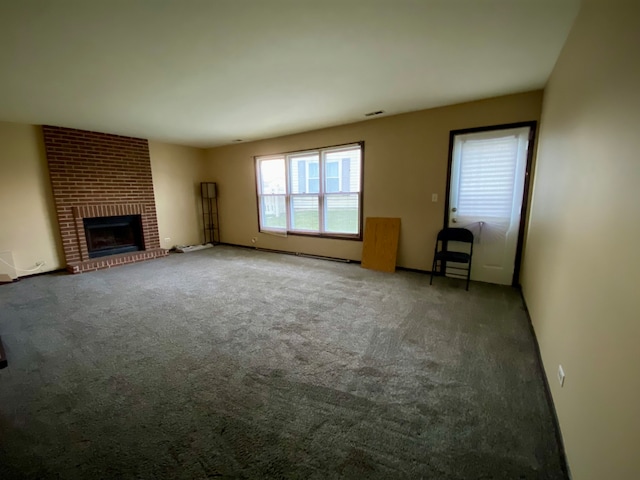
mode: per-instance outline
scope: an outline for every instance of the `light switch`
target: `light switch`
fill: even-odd
[[[432,202],[437,202],[438,200],[438,194],[436,193],[432,193]]]

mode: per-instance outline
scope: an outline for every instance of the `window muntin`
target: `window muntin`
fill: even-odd
[[[259,226],[261,231],[286,232],[325,236],[361,237],[361,189],[362,149],[360,144],[326,148],[267,157],[256,157],[256,169],[258,177],[258,192]]]

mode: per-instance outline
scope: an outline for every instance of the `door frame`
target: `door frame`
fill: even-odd
[[[536,139],[537,121],[521,122],[454,130],[450,130],[446,185],[445,206],[443,224],[443,228],[447,228],[449,222],[451,177],[454,142],[455,136],[458,135],[516,128],[530,127],[529,141],[526,164],[522,203],[520,215],[520,221],[515,258],[514,271],[512,279],[512,286],[516,287],[519,286],[519,280],[521,265],[524,242],[524,235],[528,210],[528,204],[532,165]]]

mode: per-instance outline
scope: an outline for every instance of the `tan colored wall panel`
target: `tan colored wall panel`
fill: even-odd
[[[176,245],[191,245],[203,243],[203,235],[200,190],[200,182],[208,180],[205,171],[204,150],[196,148],[163,143],[150,140],[149,145],[159,233],[161,246],[165,248],[170,248]]]
[[[640,64],[637,51],[640,39],[640,2],[597,2],[585,1],[545,90],[531,213],[522,277],[523,291],[535,330],[563,436],[570,469],[575,480],[640,479],[640,371],[640,294],[640,255],[637,248],[640,235],[640,135]],[[563,387],[555,379],[560,363],[566,375]]]
[[[0,122],[0,251],[11,251],[14,264],[18,269],[18,277],[35,273],[23,270],[36,269],[35,262],[44,261],[46,265],[37,272],[54,270],[63,266],[62,246],[51,189],[48,167],[44,149],[41,127],[21,124]]]
[[[397,115],[282,137],[215,148],[207,151],[207,167],[209,180],[218,182],[220,189],[221,242],[361,261],[362,242],[350,240],[319,238],[295,235],[285,237],[260,233],[258,229],[258,218],[254,156],[273,154],[364,141],[363,217],[402,217],[402,235],[399,241],[397,264],[404,267],[426,270],[432,268],[433,240],[442,226],[446,193],[449,134],[451,130],[538,120],[542,102],[542,90]],[[432,193],[438,194],[439,201],[431,202]],[[251,243],[255,236],[257,244]]]

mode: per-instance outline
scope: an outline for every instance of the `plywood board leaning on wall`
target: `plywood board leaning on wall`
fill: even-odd
[[[386,272],[395,272],[398,245],[400,229],[400,218],[366,217],[361,267]]]

